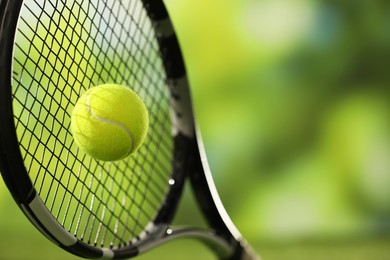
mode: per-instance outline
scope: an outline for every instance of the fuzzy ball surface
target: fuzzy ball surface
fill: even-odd
[[[71,119],[71,129],[75,142],[84,152],[98,160],[109,161],[113,161],[123,159],[137,150],[143,143],[147,135],[149,124],[148,111],[143,101],[134,91],[127,87],[121,85],[111,84],[105,84],[91,88],[82,95],[78,100],[72,112]]]

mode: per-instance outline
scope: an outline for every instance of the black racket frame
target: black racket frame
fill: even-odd
[[[241,259],[245,245],[239,234],[224,210],[214,187],[204,154],[199,132],[192,126],[193,132],[190,136],[179,131],[174,138],[174,157],[172,178],[175,182],[170,186],[165,202],[153,222],[154,226],[163,227],[151,238],[143,239],[153,234],[146,229],[144,236],[140,235],[138,243],[131,243],[126,247],[112,249],[114,259],[122,259],[139,255],[141,247],[150,248],[149,244],[160,244],[158,240],[167,241],[171,238],[190,235],[204,242],[219,254],[220,259]],[[37,228],[50,239],[64,249],[78,256],[89,258],[99,258],[105,254],[101,249],[93,247],[79,240],[72,246],[65,246],[46,228],[34,214],[29,205],[37,194],[24,165],[15,128],[12,104],[12,72],[14,40],[21,8],[24,0],[1,0],[0,5],[0,105],[0,169],[6,185],[19,206]],[[162,0],[144,0],[142,1],[150,19],[156,24],[157,38],[167,78],[174,90],[176,80],[181,79],[187,81],[186,70],[177,37],[172,27],[173,34],[158,33],[160,21],[170,21],[169,15]],[[194,229],[187,229],[171,230],[170,226],[180,200],[185,181],[188,176],[198,203],[212,231],[206,231]],[[181,96],[171,90],[171,99],[180,102]],[[218,245],[221,238],[226,242],[224,246]],[[175,116],[179,119],[183,116],[178,110]]]

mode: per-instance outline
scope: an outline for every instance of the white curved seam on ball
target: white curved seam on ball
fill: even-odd
[[[86,97],[86,104],[89,114],[96,119],[103,122],[116,125],[118,126],[127,132],[131,140],[131,145],[127,153],[125,154],[127,155],[133,150],[134,142],[133,134],[132,133],[127,127],[120,123],[115,121],[100,117],[93,112],[91,107],[90,106],[89,99],[90,93],[88,93]]]

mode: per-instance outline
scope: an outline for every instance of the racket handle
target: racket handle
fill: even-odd
[[[241,256],[239,260],[262,260],[262,258],[256,254],[256,253],[250,245],[245,241],[241,241],[242,251]]]

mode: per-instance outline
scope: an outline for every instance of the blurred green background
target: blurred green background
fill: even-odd
[[[196,114],[202,132],[211,168],[224,205],[239,229],[264,259],[390,259],[390,74],[390,2],[385,0],[327,0],[217,0],[211,1],[165,0],[180,38],[192,86]],[[77,259],[54,246],[30,225],[14,203],[1,180],[0,185],[0,259]],[[213,259],[213,255],[199,243],[189,240],[170,243],[137,259]],[[196,213],[188,189],[176,222],[187,223]]]

